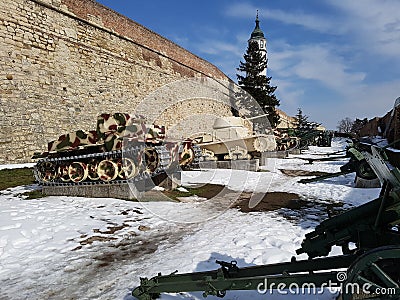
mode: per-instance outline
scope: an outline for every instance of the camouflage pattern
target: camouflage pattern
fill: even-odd
[[[49,142],[48,145],[48,152],[59,151],[63,151],[72,150],[82,146],[92,145],[96,144],[97,140],[97,131],[92,131],[86,132],[82,130],[79,130],[74,132],[65,134],[60,136],[57,140]]]
[[[106,151],[120,150],[122,147],[122,143],[125,138],[128,141],[143,141],[146,143],[157,144],[161,144],[165,137],[165,127],[152,124],[153,125],[146,125],[144,117],[138,115],[134,115],[122,113],[116,113],[114,114],[103,114],[98,117],[97,126],[97,134],[100,139],[104,141],[104,147]]]
[[[185,166],[190,164],[194,161],[195,157],[195,154],[193,148],[192,141],[190,140],[184,140],[186,141],[182,142],[179,153],[179,165],[181,166]]]
[[[97,123],[97,128],[96,128],[99,139],[105,140],[107,136],[111,135],[115,135],[116,137],[120,137],[139,138],[143,136],[144,132],[146,132],[145,120],[142,116],[123,113],[116,113],[112,115],[110,114],[102,114],[98,116]]]
[[[187,139],[179,143],[165,143],[166,149],[169,153],[170,157],[170,163],[169,167],[178,167],[176,166],[184,167],[189,165],[194,162],[195,158],[195,154],[193,141],[189,139]]]
[[[161,145],[165,138],[165,126],[161,126],[153,124],[145,124],[145,119],[143,116],[123,113],[115,113],[113,114],[102,114],[98,116],[96,130],[88,131],[79,130],[74,132],[61,135],[58,139],[48,143],[48,152],[40,153],[35,153],[33,158],[42,157],[46,157],[50,153],[54,152],[69,151],[80,148],[90,146],[102,146],[104,151],[108,151],[121,150],[124,138],[129,142],[133,141],[142,142],[148,144]]]
[[[165,138],[165,126],[153,125],[155,124],[148,126],[145,137],[145,142],[147,143],[158,144],[162,143]]]

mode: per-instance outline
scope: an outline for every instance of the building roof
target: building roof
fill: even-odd
[[[260,29],[259,24],[258,13],[258,9],[257,11],[256,19],[255,21],[256,25],[252,33],[251,34],[251,39],[264,38],[264,34],[262,30]]]

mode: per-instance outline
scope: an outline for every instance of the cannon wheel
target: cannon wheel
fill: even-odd
[[[368,299],[399,299],[400,295],[400,271],[399,267],[400,263],[400,246],[385,246],[368,251],[359,257],[349,268],[347,274],[347,278],[342,288],[342,299],[345,300]]]
[[[356,167],[355,165],[356,171],[356,175],[361,178],[367,180],[371,180],[377,178],[377,176],[373,170],[365,159],[362,160],[356,163]]]

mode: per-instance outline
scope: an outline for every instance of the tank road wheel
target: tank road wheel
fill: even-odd
[[[98,165],[99,164],[97,160],[96,159],[92,159],[88,162],[87,166],[88,172],[88,178],[91,180],[95,181],[99,179],[100,178],[97,171]]]
[[[185,147],[181,150],[183,150],[179,155],[179,165],[181,166],[185,166],[190,164],[194,161],[195,157],[195,154],[193,149],[191,148]]]
[[[61,181],[65,182],[69,182],[71,180],[69,176],[69,165],[67,164],[63,164],[59,166],[58,165],[57,173],[57,177],[61,179]]]
[[[70,164],[68,170],[68,174],[71,180],[76,183],[84,181],[87,178],[88,174],[88,170],[86,164],[82,162],[74,162]]]
[[[138,173],[138,169],[135,164],[133,160],[129,158],[123,158],[119,160],[118,161],[118,176],[123,179],[129,179],[135,177]]]
[[[239,146],[235,146],[237,147],[231,148],[228,150],[229,154],[224,157],[225,160],[229,159],[233,160],[236,160],[249,159],[249,155],[247,149],[243,148]]]
[[[345,300],[368,299],[400,299],[400,271],[399,267],[400,263],[400,246],[384,246],[367,252],[359,257],[349,268],[347,274],[347,279],[343,286],[342,293],[342,299]]]
[[[268,148],[269,140],[264,137],[257,137],[253,142],[253,146],[256,151],[259,152],[264,152],[269,149]]]
[[[44,182],[50,182],[54,180],[57,176],[56,166],[54,163],[50,162],[42,162],[38,167],[38,171],[40,179]]]
[[[118,175],[118,165],[114,162],[110,160],[104,160],[99,163],[99,164],[97,168],[97,172],[100,179],[107,182],[114,180]]]
[[[156,150],[156,149],[151,148],[147,148],[145,149],[144,150],[144,160],[145,168],[147,172],[152,173],[158,168],[160,159]]]

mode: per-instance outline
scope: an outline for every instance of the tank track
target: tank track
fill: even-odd
[[[167,150],[165,146],[157,146],[147,147],[143,145],[131,147],[127,149],[104,152],[99,152],[86,154],[57,157],[47,157],[39,160],[34,167],[34,175],[36,180],[40,185],[49,186],[69,186],[83,185],[116,184],[143,181],[148,180],[157,175],[166,171],[173,172],[178,170],[174,170],[171,153]],[[106,178],[109,180],[103,180],[100,178],[93,179],[87,174],[83,180],[73,181],[70,177],[65,167],[75,164],[79,167],[84,165],[88,166],[93,161],[98,164],[103,161],[113,161],[118,167],[116,178]],[[118,161],[125,159],[131,159],[134,163],[137,170],[133,176],[120,176],[121,170],[121,165],[118,165]],[[193,161],[187,165],[181,166],[184,170],[188,169],[199,168],[199,164],[202,159],[202,152],[200,147],[196,145],[192,145],[192,149],[194,156]]]
[[[68,186],[85,185],[108,184],[115,184],[146,180],[159,174],[167,169],[171,161],[171,157],[170,152],[166,150],[165,146],[154,146],[150,147],[142,146],[136,146],[127,149],[78,155],[58,157],[49,157],[39,160],[34,168],[34,174],[35,178],[40,185],[51,186]],[[126,171],[124,171],[125,176],[121,175],[121,163],[124,159],[130,159],[134,162],[136,170],[126,176]],[[97,170],[101,162],[105,164],[104,169],[114,168],[118,165],[118,169],[114,171],[112,175],[102,179]],[[71,169],[73,165],[84,174],[75,181],[68,175],[72,174]],[[97,162],[96,173],[89,177],[89,170],[85,171],[82,168],[90,169],[89,165]],[[118,172],[117,176],[114,172]]]

